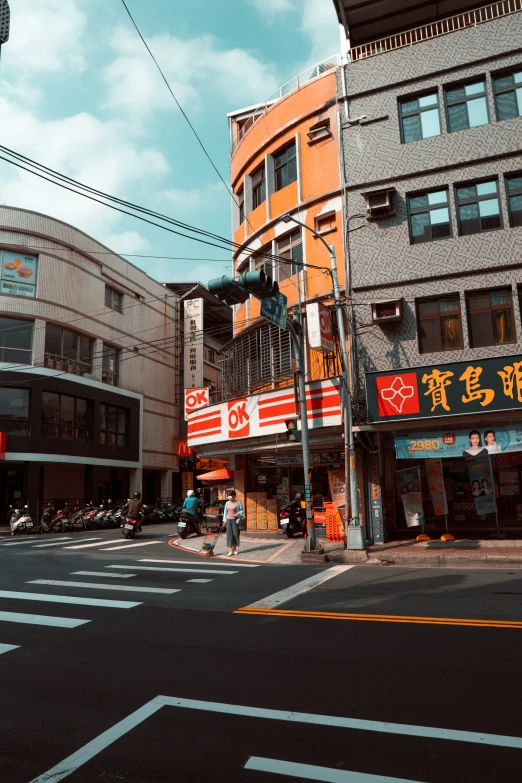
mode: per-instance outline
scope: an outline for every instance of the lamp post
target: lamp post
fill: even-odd
[[[0,51],[1,49],[1,45],[7,42],[9,37],[10,21],[10,10],[8,0],[0,0]]]
[[[327,243],[319,233],[305,223],[294,218],[289,213],[281,217],[284,222],[288,223],[293,222],[305,228],[324,244],[329,253],[334,297],[341,347],[342,369],[341,392],[342,405],[344,412],[343,421],[344,431],[345,471],[345,524],[347,545],[349,536],[349,525],[360,528],[356,532],[356,538],[353,548],[364,549],[364,538],[360,524],[355,462],[355,448],[352,423],[352,415],[351,394],[348,369],[348,357],[344,324],[344,315],[341,300],[336,259],[335,248]],[[350,507],[351,511],[350,520],[348,516]]]

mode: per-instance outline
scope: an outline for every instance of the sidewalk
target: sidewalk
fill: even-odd
[[[374,545],[363,551],[349,551],[344,549],[342,543],[328,541],[320,537],[317,542],[324,550],[329,562],[362,565],[431,567],[522,568],[522,540],[459,540],[452,542],[444,542],[436,540],[426,542],[406,541],[396,541],[381,545]],[[241,536],[241,545],[238,556],[229,560],[248,562],[284,564],[301,564],[304,542],[301,537],[289,540],[277,533],[243,532]],[[183,541],[175,537],[173,543],[182,549],[201,554],[205,538],[189,538]],[[225,557],[228,551],[225,536],[221,536],[214,551],[214,556]]]

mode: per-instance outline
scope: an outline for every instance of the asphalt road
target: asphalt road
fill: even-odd
[[[165,528],[149,528],[129,546],[112,531],[20,540],[0,539],[0,782],[11,783],[169,782],[322,780],[337,783],[506,783],[520,780],[522,738],[520,662],[522,658],[521,575],[507,571],[429,570],[374,567],[245,565],[229,559],[200,558],[169,547]]]

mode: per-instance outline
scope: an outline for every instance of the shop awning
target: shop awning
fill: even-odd
[[[196,476],[197,480],[212,481],[225,481],[230,480],[234,478],[234,473],[225,468],[216,470],[209,472]]]

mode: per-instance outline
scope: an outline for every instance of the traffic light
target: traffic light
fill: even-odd
[[[259,299],[273,298],[279,291],[278,283],[272,280],[271,276],[267,275],[263,270],[258,271],[245,272],[238,278],[238,283],[242,288],[255,296]]]
[[[291,442],[301,442],[301,433],[298,429],[298,418],[293,418],[285,421],[287,432],[287,440]]]
[[[208,291],[227,305],[231,305],[244,303],[249,297],[249,293],[244,290],[232,277],[224,276],[208,281]]]

